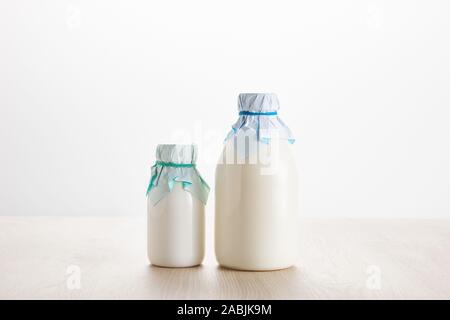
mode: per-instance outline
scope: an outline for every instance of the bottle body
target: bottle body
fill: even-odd
[[[295,162],[289,144],[285,142],[279,142],[276,152],[276,164],[271,169],[267,169],[267,165],[260,162],[239,164],[235,163],[222,163],[223,156],[216,168],[215,207],[215,247],[216,257],[220,265],[235,269],[260,271],[281,269],[290,267],[295,263],[298,251],[298,231],[297,176]],[[258,142],[258,147],[264,149],[271,148],[266,144]],[[233,148],[231,139],[224,148],[224,152],[229,148]]]
[[[181,183],[175,183],[173,190],[162,199],[154,206],[148,198],[148,257],[151,263],[158,266],[169,267],[189,267],[198,265],[202,263],[204,256],[204,238],[205,208],[204,204],[189,192],[183,190]]]

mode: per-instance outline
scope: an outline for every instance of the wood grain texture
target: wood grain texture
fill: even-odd
[[[266,272],[246,272],[229,270],[218,267],[214,259],[211,232],[207,240],[207,255],[203,265],[195,268],[173,269],[154,267],[148,264],[146,254],[146,220],[126,218],[62,217],[0,217],[0,299],[234,299],[450,299],[450,220],[394,220],[318,219],[302,221],[299,260],[296,266],[282,271]],[[69,290],[67,286],[67,268],[71,265],[79,266],[81,271],[81,288]],[[373,270],[379,271],[380,287],[367,286]]]

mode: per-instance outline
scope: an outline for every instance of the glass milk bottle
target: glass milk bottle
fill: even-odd
[[[290,267],[295,263],[297,255],[298,235],[297,180],[296,166],[292,151],[294,139],[289,129],[278,116],[279,104],[276,94],[258,94],[240,94],[238,100],[239,119],[233,126],[225,141],[224,149],[216,169],[215,202],[215,253],[219,264],[225,267],[243,270],[276,270]]]
[[[204,214],[209,188],[196,169],[197,149],[196,145],[182,145],[164,144],[157,146],[156,155],[156,162],[151,169],[151,180],[147,191],[148,199],[148,257],[151,263],[158,266],[171,267],[188,267],[201,264],[204,254],[205,219]]]

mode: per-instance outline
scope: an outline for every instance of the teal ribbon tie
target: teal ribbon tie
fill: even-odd
[[[230,139],[239,134],[239,131],[246,131],[250,129],[254,132],[256,140],[266,144],[270,142],[271,137],[270,130],[277,130],[279,134],[279,138],[287,141],[292,145],[295,141],[290,130],[278,116],[277,111],[258,112],[248,111],[240,111],[238,121],[233,125],[231,130],[226,137],[225,141]]]
[[[239,115],[256,116],[273,116],[277,115],[277,113],[276,111],[270,112],[255,112],[245,111],[241,111],[240,110]]]
[[[156,165],[159,165],[165,167],[185,168],[190,168],[195,167],[195,164],[190,163],[186,164],[182,163],[166,162],[160,161],[156,161]]]
[[[158,161],[151,167],[151,177],[147,191],[147,197],[150,193],[150,199],[154,206],[166,195],[171,192],[176,182],[181,183],[184,190],[189,192],[195,196],[206,205],[207,198],[210,189],[197,170],[195,164],[191,163],[180,163]]]

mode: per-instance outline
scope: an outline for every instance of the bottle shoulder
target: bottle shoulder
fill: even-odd
[[[244,150],[231,141],[227,141],[224,145],[220,156],[217,162],[217,166],[236,166],[234,165],[243,166],[241,165],[250,166],[266,166],[279,163],[294,168],[296,167],[295,153],[294,151],[295,145],[291,144],[286,141],[280,141],[277,143],[270,143],[270,144],[258,142],[254,148],[251,148],[247,145]]]
[[[298,177],[297,168],[294,153],[291,145],[285,144],[280,144],[279,148],[273,151],[271,156],[258,159],[253,158],[239,159],[236,154],[233,161],[227,161],[226,157],[224,161],[219,161],[216,167],[216,186],[223,184],[229,185],[244,184],[249,184],[276,185],[282,187],[283,184],[289,185],[296,184]],[[229,152],[225,147],[223,152]]]
[[[190,207],[196,209],[200,209],[204,207],[204,204],[196,197],[190,192],[186,190],[184,190],[181,183],[175,183],[172,190],[163,197],[159,202],[153,205],[148,197],[147,201],[148,205],[148,209],[151,211],[159,210],[166,211],[170,209],[185,208]]]

